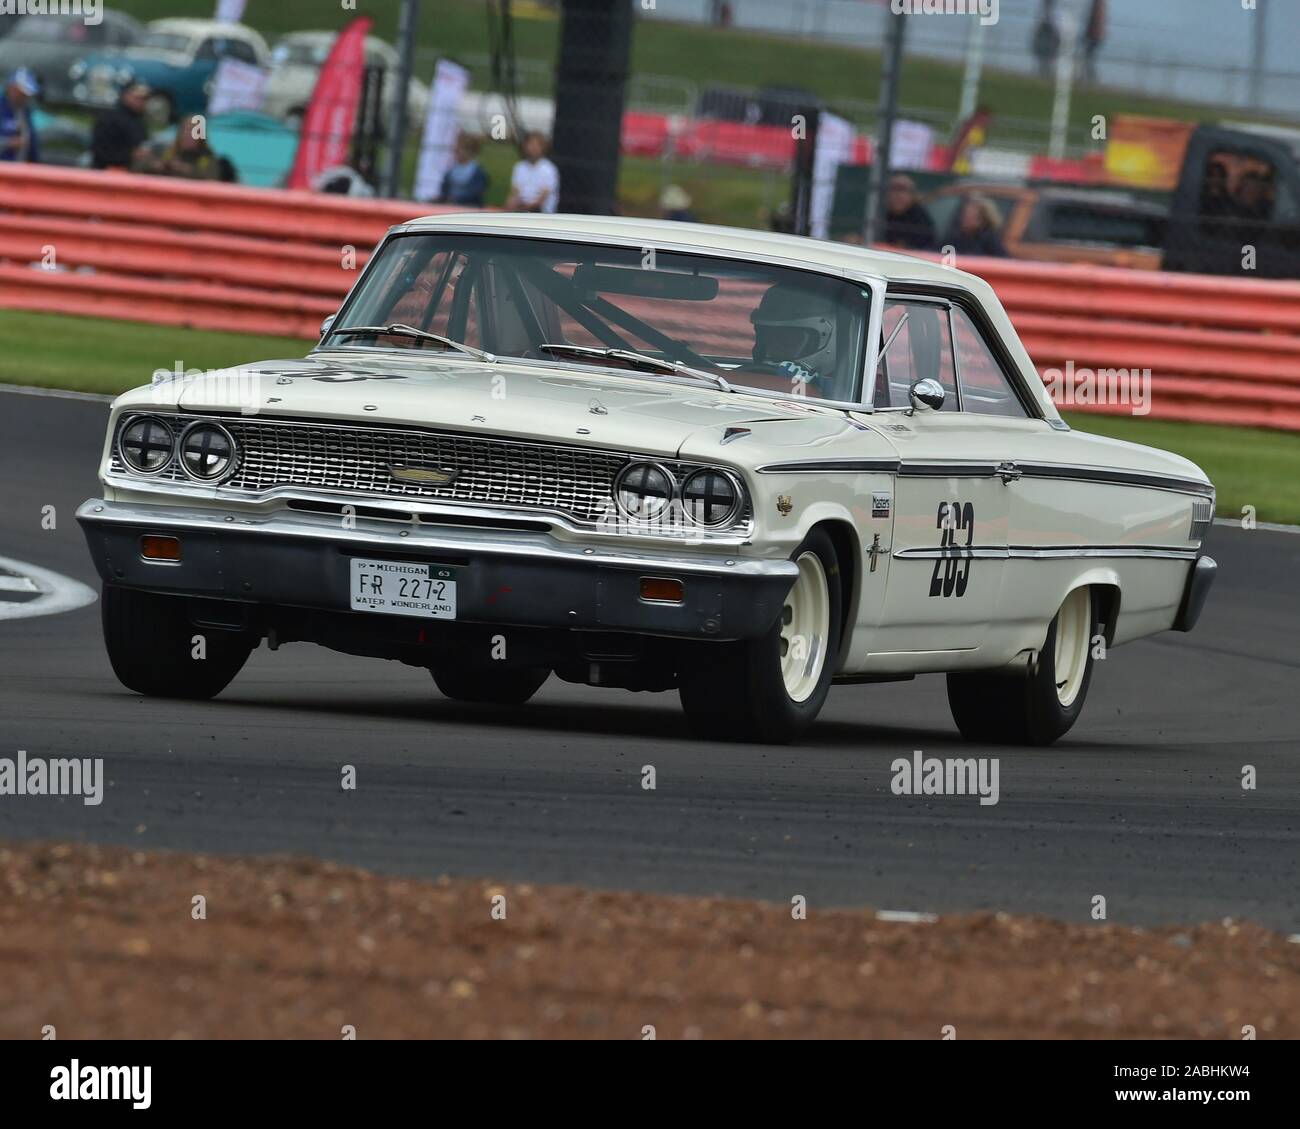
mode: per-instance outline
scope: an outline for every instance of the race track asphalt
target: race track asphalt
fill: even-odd
[[[836,688],[813,734],[798,747],[712,745],[688,737],[674,694],[649,695],[548,683],[531,705],[516,709],[473,708],[441,698],[425,673],[399,664],[345,657],[306,644],[256,652],[238,679],[214,702],[195,704],[142,699],[116,683],[102,648],[98,604],[50,617],[0,620],[0,756],[103,757],[109,785],[98,808],[72,798],[0,796],[0,839],[59,839],[211,853],[296,853],[412,876],[449,874],[685,893],[719,893],[775,900],[939,912],[993,908],[1088,921],[1094,895],[1106,896],[1109,921],[1138,925],[1246,917],[1292,934],[1300,928],[1300,536],[1215,526],[1208,549],[1220,562],[1219,579],[1199,628],[1190,635],[1168,634],[1115,650],[1098,666],[1082,720],[1062,743],[1045,751],[982,749],[961,743],[950,720],[941,676],[890,685]],[[97,402],[0,392],[0,554],[98,586],[73,510],[94,493],[107,406]],[[903,798],[890,792],[891,761],[919,749],[934,756],[1000,756],[1000,803],[982,808],[974,797]],[[339,787],[344,764],[357,767],[356,791]],[[657,789],[641,788],[643,765],[656,767]],[[57,528],[42,529],[42,506],[56,506]],[[1245,765],[1256,769],[1256,789],[1240,786]]]

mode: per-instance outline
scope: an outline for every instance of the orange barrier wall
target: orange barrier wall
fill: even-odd
[[[0,164],[0,308],[42,310],[220,330],[316,338],[320,321],[334,311],[375,243],[391,225],[419,215],[459,210],[401,201],[383,201],[17,164]],[[1152,370],[1151,417],[1300,430],[1300,284],[971,257],[958,264],[992,283],[1041,372],[1059,367]]]

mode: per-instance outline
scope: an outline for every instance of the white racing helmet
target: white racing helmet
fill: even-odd
[[[755,329],[754,360],[761,363],[793,362],[817,374],[830,375],[836,368],[836,309],[828,297],[814,290],[790,283],[777,283],[768,289],[750,318]]]

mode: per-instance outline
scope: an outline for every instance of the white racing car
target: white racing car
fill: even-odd
[[[103,495],[78,510],[102,582],[106,648],[121,682],[142,694],[212,697],[230,683],[255,645],[303,641],[428,668],[442,693],[473,702],[522,704],[553,674],[573,683],[679,693],[692,728],[713,737],[788,742],[815,720],[833,683],[877,682],[946,671],[951,709],[962,734],[975,740],[1043,744],[1062,736],[1078,716],[1102,648],[1196,623],[1216,567],[1199,549],[1214,512],[1214,489],[1196,465],[1168,453],[1073,432],[1060,418],[991,288],[977,277],[906,257],[767,233],[624,219],[493,214],[419,219],[390,231],[312,353],[127,392],[113,406],[102,466]]]

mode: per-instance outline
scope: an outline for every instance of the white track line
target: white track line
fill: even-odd
[[[915,924],[927,924],[936,922],[938,918],[936,914],[911,911],[891,910],[882,910],[876,912],[875,916],[878,921]]]
[[[93,589],[71,578],[21,561],[0,557],[0,568],[18,574],[18,579],[27,578],[41,594],[26,602],[0,601],[0,621],[56,614],[74,610],[95,602],[97,594]]]
[[[1300,526],[1266,522],[1256,522],[1254,528],[1272,532],[1278,532],[1295,534],[1300,533]],[[1227,527],[1241,528],[1241,519],[1217,517],[1213,520],[1215,525]]]
[[[113,395],[82,392],[61,389],[32,386],[23,386],[0,383],[0,392],[9,392],[19,394],[88,401],[110,403],[117,397]]]

